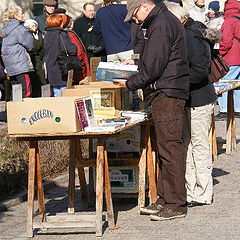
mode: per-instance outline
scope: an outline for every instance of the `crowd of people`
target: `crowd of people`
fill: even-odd
[[[208,205],[213,202],[212,155],[208,137],[210,130],[214,106],[217,99],[210,74],[211,55],[216,51],[229,64],[229,71],[223,79],[240,79],[240,3],[236,0],[226,0],[224,7],[224,12],[220,12],[220,6],[218,1],[212,1],[206,7],[205,0],[195,0],[193,7],[187,10],[182,0],[169,0],[164,2],[160,0],[134,0],[122,1],[104,0],[102,5],[96,12],[96,6],[91,2],[83,4],[83,15],[75,20],[68,16],[65,9],[58,9],[56,0],[44,0],[44,13],[34,19],[25,20],[21,8],[10,9],[5,15],[5,24],[2,30],[2,42],[1,53],[2,59],[0,73],[1,80],[6,78],[6,73],[10,78],[12,84],[22,84],[23,97],[39,97],[41,93],[41,86],[50,83],[54,97],[61,96],[61,90],[66,87],[67,79],[67,74],[62,71],[59,62],[59,57],[65,52],[74,57],[81,63],[81,68],[74,70],[73,83],[78,84],[82,82],[90,81],[90,74],[89,61],[91,57],[101,57],[102,61],[120,62],[124,64],[137,64],[139,71],[129,79],[113,80],[118,84],[134,92],[139,89],[143,90],[146,106],[151,106],[155,129],[159,156],[160,173],[157,183],[159,199],[147,207],[140,210],[141,214],[150,214],[152,220],[163,220],[184,217],[187,212],[187,207]],[[220,110],[219,119],[225,118],[227,109],[227,93],[218,99]],[[240,114],[240,91],[235,91],[234,95],[235,111],[238,117]]]

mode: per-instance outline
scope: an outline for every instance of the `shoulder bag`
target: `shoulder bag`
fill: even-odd
[[[212,83],[218,81],[226,75],[229,70],[229,67],[227,63],[221,58],[219,54],[213,54],[211,58],[211,79]]]
[[[78,60],[76,55],[69,55],[68,51],[67,50],[66,46],[61,35],[59,35],[61,40],[63,44],[64,49],[64,53],[63,51],[62,54],[57,57],[57,62],[60,70],[62,74],[63,75],[67,75],[68,71],[71,70],[81,71],[82,70],[82,66],[80,60]]]

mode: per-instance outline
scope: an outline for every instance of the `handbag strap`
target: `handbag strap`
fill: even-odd
[[[63,39],[61,35],[59,34],[61,40],[63,44],[66,55],[69,56],[69,54],[68,54],[66,46]]]

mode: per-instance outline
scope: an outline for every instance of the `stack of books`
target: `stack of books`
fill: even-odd
[[[125,110],[121,111],[120,113],[122,117],[126,117],[130,118],[130,122],[132,123],[140,121],[142,121],[148,117],[149,115],[149,113],[144,111],[123,111]]]
[[[96,73],[96,80],[101,81],[114,81],[111,79],[129,79],[130,77],[138,72],[138,66],[136,65],[126,65],[117,63],[109,62],[100,62],[97,68]]]

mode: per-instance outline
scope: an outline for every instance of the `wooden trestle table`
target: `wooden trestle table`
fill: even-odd
[[[152,125],[152,120],[145,120],[135,123],[129,124],[113,132],[101,132],[89,133],[84,131],[71,133],[26,134],[9,135],[19,141],[29,141],[29,159],[28,182],[28,195],[27,218],[27,233],[28,237],[33,237],[33,230],[37,228],[62,228],[81,227],[86,228],[88,227],[96,229],[96,236],[102,236],[103,216],[103,188],[105,193],[107,215],[108,225],[110,229],[115,229],[114,215],[111,192],[109,174],[109,164],[121,163],[121,159],[114,159],[111,162],[108,158],[105,143],[106,139],[113,137],[120,132],[135,126],[140,125],[141,129],[141,150],[139,158],[126,161],[122,161],[122,164],[139,166],[139,185],[138,204],[139,208],[145,206],[146,172],[147,171],[149,186],[149,193],[150,203],[154,202],[157,198],[155,173],[154,162],[155,159],[154,152],[151,146],[151,139],[152,133],[150,133]],[[45,205],[44,192],[41,173],[41,166],[38,142],[44,140],[70,140],[69,175],[68,198],[68,213],[61,216],[49,216],[46,212]],[[83,203],[85,203],[88,198],[85,179],[84,167],[90,167],[96,165],[96,215],[91,215],[75,214],[75,168],[77,168],[78,172]],[[81,158],[80,139],[97,139],[97,156],[94,161]],[[38,211],[34,212],[34,194],[35,184],[36,184],[38,200]],[[41,221],[34,221],[34,216],[41,215]]]

